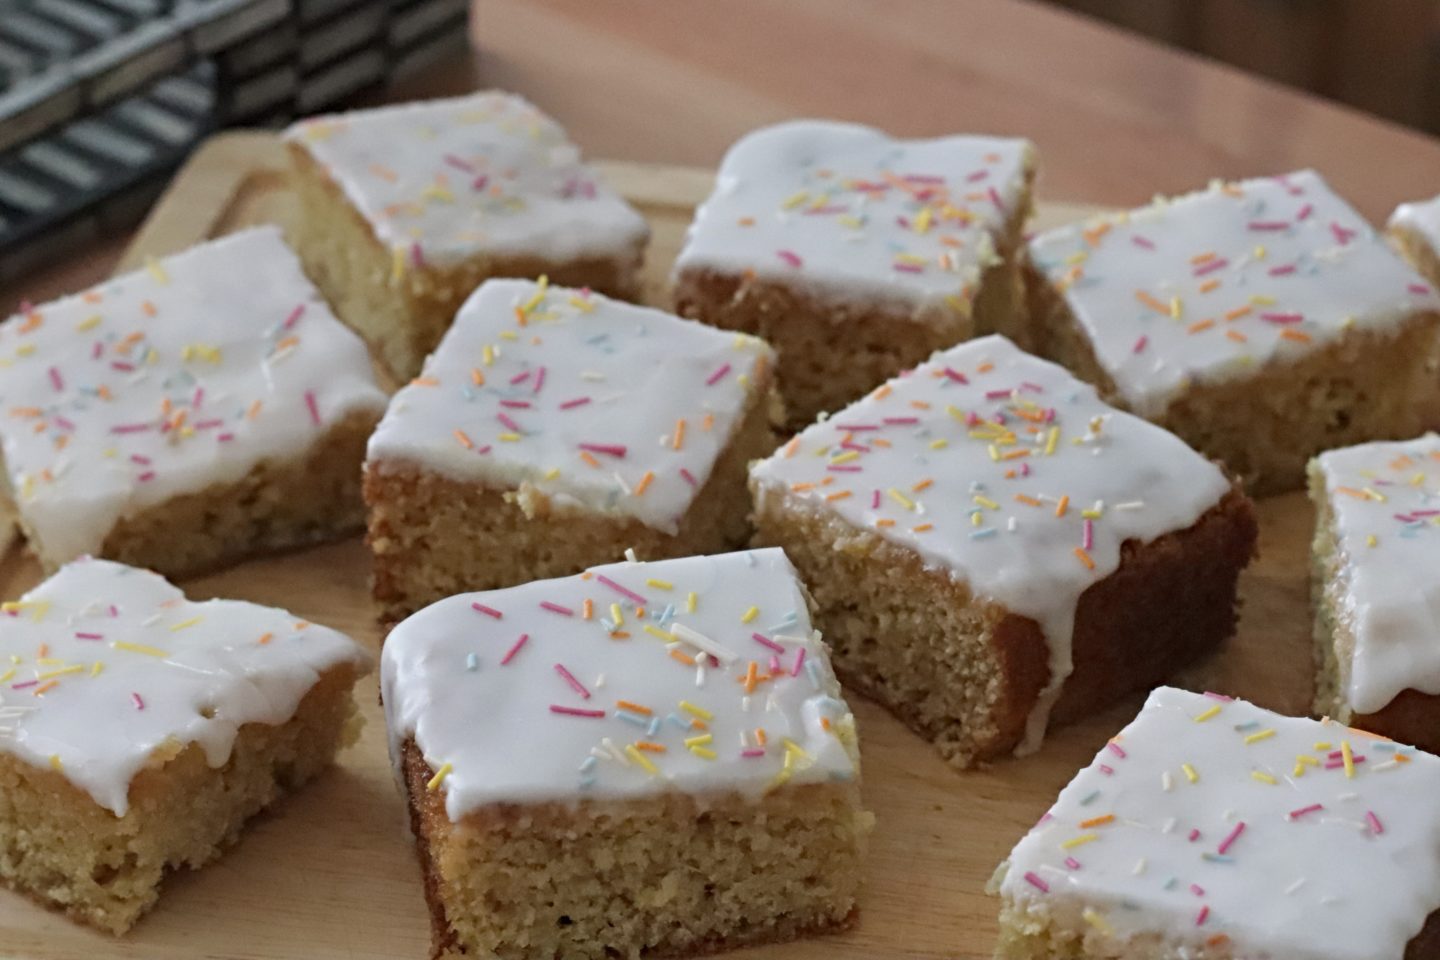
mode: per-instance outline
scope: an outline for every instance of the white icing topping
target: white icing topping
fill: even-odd
[[[1142,951],[1148,956],[1211,956],[1205,942],[1223,934],[1226,956],[1296,960],[1400,960],[1429,913],[1440,908],[1440,759],[1370,738],[1339,725],[1281,716],[1248,704],[1161,687],[1151,695],[1140,715],[1064,789],[1048,815],[1016,846],[1000,889],[1008,901],[1093,937],[1093,955],[1110,956],[1133,936],[1159,937]],[[1346,775],[1345,749],[1353,755],[1353,777]]]
[[[968,312],[982,270],[996,259],[996,236],[1027,197],[1027,172],[1033,164],[1033,147],[1025,140],[960,135],[928,140],[894,140],[876,129],[833,122],[797,121],[756,130],[734,144],[720,166],[716,190],[698,210],[675,270],[707,269],[733,273],[746,271],[841,299],[864,298],[898,303],[913,311]]]
[[[1418,233],[1440,256],[1440,195],[1429,200],[1399,205],[1390,218],[1388,225],[1392,228],[1402,228]]]
[[[1339,615],[1350,625],[1355,641],[1349,672],[1347,696],[1351,708],[1363,714],[1381,710],[1405,689],[1440,695],[1440,437],[1430,435],[1413,441],[1371,443],[1323,453],[1318,459],[1333,517],[1337,546],[1343,558],[1346,587]]]
[[[117,817],[127,814],[129,785],[138,772],[177,746],[200,745],[211,768],[227,763],[240,726],[251,723],[279,725],[291,719],[299,703],[324,672],[346,663],[368,672],[370,659],[351,639],[329,628],[302,622],[283,610],[230,600],[187,601],[182,592],[154,573],[116,563],[86,558],[67,565],[19,601],[4,604],[0,624],[0,644],[11,659],[0,679],[0,750],[34,766],[55,769]]]
[[[0,427],[8,482],[38,553],[54,564],[99,551],[109,530],[122,518],[180,495],[239,479],[262,461],[299,457],[337,421],[357,411],[381,411],[386,400],[375,384],[365,345],[333,316],[273,226],[240,232],[165,259],[74,296],[37,307],[0,325]]]
[[[436,776],[452,822],[488,804],[649,795],[672,789],[694,794],[736,791],[755,797],[779,784],[851,779],[859,772],[852,717],[829,665],[827,648],[811,628],[805,596],[783,551],[767,550],[598,567],[586,574],[443,599],[400,623],[387,638],[382,654],[382,693],[395,762],[405,739],[412,737]]]
[[[1418,309],[1440,310],[1440,297],[1397,257],[1367,223],[1310,170],[1286,176],[1226,184],[1144,208],[1050,231],[1031,242],[1031,257],[1060,288],[1100,363],[1128,408],[1155,417],[1193,381],[1214,382],[1240,377],[1273,360],[1291,360],[1355,330],[1393,332]]]
[[[286,138],[304,146],[329,173],[383,243],[417,262],[459,262],[482,253],[531,254],[551,260],[601,256],[637,257],[650,233],[645,220],[580,161],[580,152],[557,123],[520,97],[491,91],[454,98],[398,105],[302,120],[287,131]]]
[[[1230,486],[1220,470],[1167,431],[1101,403],[1094,390],[1060,367],[1025,354],[1004,338],[991,336],[953,347],[823,422],[811,426],[777,454],[751,467],[756,497],[786,497],[917,552],[927,565],[951,572],[978,594],[1038,623],[1050,648],[1050,683],[1031,715],[1025,747],[1038,747],[1050,709],[1071,669],[1071,638],[1079,595],[1118,568],[1122,542],[1133,539],[1143,543],[1190,526],[1225,495]]]
[[[518,280],[489,280],[467,301],[419,379],[397,393],[369,445],[368,464],[404,461],[496,489],[513,489],[525,482],[562,503],[631,517],[672,534],[710,473],[754,391],[757,370],[772,362],[772,350],[757,338],[723,332],[656,310],[585,293]]]

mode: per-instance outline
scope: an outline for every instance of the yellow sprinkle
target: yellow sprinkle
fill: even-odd
[[[157,282],[163,285],[167,285],[170,281],[168,275],[160,264],[152,257],[146,257],[146,269]]]
[[[688,747],[693,747],[710,743],[714,739],[713,734],[709,733],[704,734],[684,739],[684,744]]]
[[[999,509],[999,504],[987,497],[976,495],[972,499],[978,505],[994,510]]]
[[[747,624],[753,621],[759,614],[759,608],[753,605],[741,616],[741,622]]]
[[[930,448],[934,450],[945,449],[948,445],[948,441],[944,439],[938,439],[930,442]]]
[[[1276,732],[1274,729],[1267,729],[1249,735],[1245,737],[1244,742],[1248,745],[1262,741],[1274,736]]]
[[[1259,771],[1252,771],[1251,775],[1254,780],[1272,785],[1278,785],[1277,779],[1270,774]]]
[[[694,754],[708,760],[713,760],[717,759],[717,754],[714,750],[704,747],[691,747],[690,751]]]
[[[482,357],[483,363],[487,366],[493,365],[495,357],[495,350],[492,344],[487,344],[483,346]]]
[[[675,640],[675,637],[671,634],[661,630],[651,624],[645,624],[643,628],[645,632],[667,643]]]
[[[0,683],[4,683],[10,681],[16,675],[16,668],[12,667],[2,675],[0,675]]]
[[[1044,451],[1045,455],[1049,456],[1054,454],[1060,435],[1060,431],[1058,427],[1052,427],[1047,435]]]
[[[1333,748],[1332,742],[1326,741],[1318,741],[1314,743],[1313,748],[1318,751],[1327,751]]]
[[[142,644],[138,644],[125,641],[113,641],[110,646],[114,649],[122,650],[139,653],[160,658],[168,657],[168,653],[155,647]]]
[[[1101,932],[1104,936],[1109,937],[1113,936],[1113,929],[1103,916],[1092,908],[1086,908],[1083,910],[1082,915],[1086,922]]]
[[[1065,849],[1072,849],[1081,846],[1099,839],[1098,834],[1091,833],[1083,834],[1062,842],[1061,846]]]
[[[1182,770],[1190,783],[1194,784],[1198,782],[1199,776],[1195,769],[1189,763],[1184,763],[1182,766]]]
[[[90,673],[91,677],[97,676],[102,672],[103,666],[102,662],[96,661],[92,666]]]
[[[678,705],[681,709],[690,714],[698,718],[707,722],[713,720],[714,715],[709,711],[697,706],[690,702],[681,700]]]
[[[809,192],[801,190],[795,193],[782,202],[783,209],[792,209],[805,203],[809,197]]]
[[[856,459],[859,457],[859,451],[847,450],[831,458],[829,462],[833,465],[843,464]]]
[[[908,510],[914,511],[916,504],[897,489],[892,487],[887,489],[886,494],[893,500]]]
[[[506,442],[518,442],[521,438],[520,434],[506,432],[499,434],[497,439]]]
[[[87,331],[92,329],[100,323],[102,318],[99,314],[92,314],[76,325],[77,331]]]
[[[1367,535],[1367,546],[1374,549],[1378,544],[1378,538],[1373,534]]]
[[[1352,750],[1348,740],[1341,742],[1341,750],[1347,779],[1353,779],[1355,775],[1355,765]]]
[[[647,578],[646,584],[657,589],[665,590],[669,590],[673,589],[673,583],[653,578]]]
[[[623,625],[624,621],[622,610],[618,603],[610,603],[610,610],[612,621],[616,626]]]
[[[558,467],[553,467],[541,475],[543,480],[554,480],[560,475],[560,471]]]
[[[49,759],[50,767],[54,770],[59,771],[63,769],[63,766],[60,758],[58,754],[52,754]]]
[[[453,769],[452,763],[446,761],[427,782],[426,789],[433,792],[437,789]]]
[[[86,668],[82,665],[77,664],[67,667],[38,674],[36,678],[38,680],[44,681],[55,677],[83,672]]]
[[[526,313],[533,311],[544,299],[548,286],[548,276],[542,274],[537,281],[537,288],[534,294],[521,306],[521,310]]]
[[[197,616],[187,620],[176,624],[170,627],[171,632],[175,632],[187,628],[199,623],[204,618],[201,616]]]
[[[1204,722],[1212,718],[1221,712],[1221,706],[1215,705],[1193,718],[1194,722]]]
[[[627,744],[624,749],[626,755],[653,776],[658,774],[658,770],[651,761],[632,744]]]

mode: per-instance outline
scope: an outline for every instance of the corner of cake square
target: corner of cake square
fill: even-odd
[[[1410,441],[1378,442],[1325,452],[1311,463],[1311,493],[1317,516],[1312,562],[1317,677],[1316,713],[1434,752],[1440,750],[1440,436],[1430,434]]]
[[[1392,241],[1416,270],[1423,275],[1432,286],[1440,287],[1440,195],[1428,200],[1402,204],[1397,207],[1387,224],[1387,230]]]
[[[1238,575],[1255,552],[1257,529],[1252,504],[1220,468],[1159,427],[1103,403],[1094,389],[1058,366],[1026,354],[1002,337],[992,335],[944,351],[827,420],[813,425],[750,471],[758,543],[784,547],[817,601],[818,619],[846,685],[877,699],[961,769],[1037,747],[1048,725],[1084,716],[1135,690],[1147,689],[1222,643],[1235,629]]]
[[[779,353],[778,381],[790,424],[799,429],[823,413],[837,410],[937,350],[979,334],[1001,332],[1020,339],[1025,335],[1019,254],[1024,226],[1031,212],[1036,153],[1027,140],[973,135],[902,141],[866,126],[808,120],[780,124],[752,132],[733,145],[722,162],[715,191],[697,211],[673,274],[676,312],[715,326],[752,333],[769,341]]]
[[[318,775],[359,732],[351,687],[372,668],[370,657],[350,638],[277,609],[232,600],[191,601],[156,573],[89,557],[72,562],[19,600],[0,604],[0,635],[11,654],[0,684],[0,881],[84,924],[121,935],[157,902],[163,877],[178,869],[202,867],[239,839],[245,821]]]
[[[1440,792],[1440,758],[1330,722],[1287,717],[1229,697],[1163,688],[1153,691],[1137,718],[1106,745],[1090,766],[1080,771],[997,872],[990,889],[1002,899],[997,960],[1139,960],[1145,958],[1344,960],[1422,960],[1440,955],[1440,815],[1433,800]]]
[[[1440,417],[1440,381],[1435,362],[1440,336],[1440,294],[1388,247],[1387,242],[1316,173],[1309,171],[1212,186],[1205,190],[1040,234],[1029,244],[1028,288],[1036,340],[1044,352],[1096,385],[1109,400],[1173,431],[1198,450],[1226,464],[1257,495],[1303,488],[1307,461],[1323,450],[1366,441],[1414,436]]]
[[[29,546],[47,572],[83,555],[102,556],[176,577],[208,570],[251,556],[338,538],[363,529],[360,471],[366,441],[386,405],[363,342],[335,318],[274,226],[242,231],[161,259],[76,295],[26,309],[0,326],[0,435],[5,489]]]
[[[459,97],[388,106],[302,120],[285,133],[301,213],[296,224],[297,247],[308,271],[344,321],[357,329],[397,380],[411,379],[440,340],[464,299],[487,278],[549,276],[556,282],[633,300],[640,294],[640,268],[650,229],[641,215],[603,183],[555,121],[517,95],[486,91]]]
[[[446,595],[580,572],[588,566],[618,560],[628,548],[647,559],[717,552],[745,545],[750,532],[746,464],[774,449],[773,353],[765,343],[748,335],[727,333],[659,311],[541,282],[491,279],[468,300],[421,376],[397,393],[369,444],[364,486],[369,512],[369,543],[374,556],[374,592],[384,619],[392,622]]]
[[[611,958],[682,956],[843,928],[856,916],[864,847],[873,819],[861,806],[857,733],[819,634],[813,629],[803,587],[782,551],[772,549],[597,567],[577,576],[446,598],[395,627],[382,650],[382,693],[397,778],[407,799],[432,918],[433,956]]]

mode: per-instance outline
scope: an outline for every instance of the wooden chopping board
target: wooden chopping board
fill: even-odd
[[[361,742],[343,754],[337,768],[250,825],[240,844],[207,868],[170,877],[158,907],[123,940],[92,932],[0,889],[0,953],[38,960],[220,958],[279,960],[419,960],[428,956],[428,928],[417,865],[405,831],[403,806],[390,777],[383,721],[372,677],[358,691],[367,726]],[[866,802],[877,815],[860,923],[842,935],[735,952],[735,960],[859,960],[872,957],[991,958],[998,905],[982,891],[994,868],[1070,778],[1139,707],[1138,696],[1102,715],[1052,734],[1040,754],[964,775],[951,769],[928,746],[874,705],[852,697],[861,733]],[[1302,494],[1262,502],[1261,557],[1241,581],[1244,606],[1239,634],[1222,653],[1176,679],[1180,685],[1238,695],[1287,713],[1305,713],[1312,689],[1307,576],[1311,510]],[[284,221],[295,210],[283,173],[284,156],[277,137],[263,132],[217,136],[195,154],[154,210],[122,263],[122,270],[248,225]],[[192,598],[228,597],[288,608],[299,616],[343,630],[378,651],[379,637],[368,592],[368,554],[359,539],[245,565],[181,584]],[[655,232],[646,271],[646,298],[662,306],[669,269],[696,204],[709,193],[713,177],[708,170],[632,164],[599,164],[604,177],[647,216]],[[15,548],[0,563],[0,598],[11,600],[41,580],[36,563]],[[1079,218],[1093,208],[1042,203],[1037,221],[1043,228]]]

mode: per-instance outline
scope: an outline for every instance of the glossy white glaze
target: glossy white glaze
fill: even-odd
[[[969,312],[982,271],[997,259],[996,239],[1018,207],[1027,202],[1027,177],[1035,155],[1028,140],[959,135],[927,140],[898,140],[870,127],[805,119],[755,130],[733,145],[720,166],[716,190],[698,210],[676,264],[677,273],[696,268],[726,273],[748,272],[842,301],[878,301],[903,307],[919,319]]]
[[[593,294],[518,280],[489,280],[469,298],[419,378],[397,393],[369,445],[366,469],[383,470],[393,464],[409,464],[502,491],[528,484],[563,505],[635,518],[656,529],[674,533],[755,393],[756,370],[773,362],[772,350],[755,337],[722,332],[666,313]]]
[[[1440,255],[1440,195],[1428,200],[1398,205],[1387,224],[1391,229],[1399,228],[1415,233]]]
[[[580,161],[580,152],[557,123],[520,97],[494,90],[461,96],[316,117],[300,121],[286,132],[286,139],[302,145],[321,164],[371,226],[380,242],[401,254],[401,266],[459,262],[486,254],[531,255],[549,262],[586,257],[615,257],[637,261],[650,232],[645,220]]]
[[[240,726],[248,724],[284,725],[323,672],[347,663],[368,672],[371,660],[353,640],[331,629],[301,621],[283,610],[230,600],[187,601],[181,591],[154,573],[109,561],[85,558],[67,565],[35,589],[0,609],[0,644],[10,658],[0,679],[0,750],[36,767],[55,769],[117,817],[127,814],[130,784],[137,773],[181,747],[198,743],[212,768],[228,761]]]
[[[1059,288],[1098,361],[1127,407],[1146,416],[1158,416],[1193,383],[1241,379],[1267,363],[1293,360],[1355,330],[1394,333],[1419,310],[1440,310],[1440,297],[1394,253],[1380,236],[1313,171],[1302,171],[1285,176],[1214,185],[1204,191],[1047,232],[1030,243],[1031,258]]]
[[[1440,759],[1328,723],[1281,716],[1242,702],[1163,687],[1152,694],[1140,714],[1062,792],[1049,813],[1013,850],[1000,890],[1009,903],[1063,930],[1082,931],[1089,956],[1209,956],[1207,941],[1227,937],[1226,956],[1294,960],[1400,960],[1430,913],[1440,908]],[[1143,937],[1147,946],[1135,954],[1123,953],[1125,942]]]
[[[1039,623],[1050,649],[1050,683],[1031,716],[1025,747],[1035,748],[1042,738],[1050,709],[1072,667],[1071,640],[1079,595],[1118,568],[1121,543],[1132,538],[1143,543],[1190,526],[1226,494],[1230,485],[1219,469],[1167,431],[1103,404],[1092,389],[1060,367],[1024,353],[1004,338],[991,336],[953,347],[823,422],[812,426],[772,457],[751,467],[752,487],[757,498],[783,498],[801,508],[823,512],[915,552],[928,564],[966,582],[975,594]]]
[[[1355,640],[1349,667],[1348,704],[1357,713],[1379,712],[1405,689],[1440,695],[1440,437],[1430,435],[1413,441],[1372,443],[1326,452],[1317,459],[1330,507],[1345,586],[1338,616],[1347,622]]]
[[[403,621],[388,636],[382,654],[381,684],[394,761],[407,738],[412,738],[437,776],[430,788],[444,791],[447,814],[453,822],[487,805],[645,796],[672,789],[698,795],[736,792],[756,796],[785,782],[801,783],[851,779],[859,773],[853,720],[829,665],[828,650],[811,627],[805,596],[783,551],[770,549],[703,557],[601,566],[585,574],[444,599]]]
[[[259,463],[300,457],[340,419],[358,411],[380,412],[385,405],[362,341],[338,321],[305,276],[275,227],[263,227],[237,233],[159,261],[79,294],[30,309],[0,325],[0,424],[7,481],[34,549],[53,565],[100,550],[107,534],[121,519],[175,497],[241,479]]]

